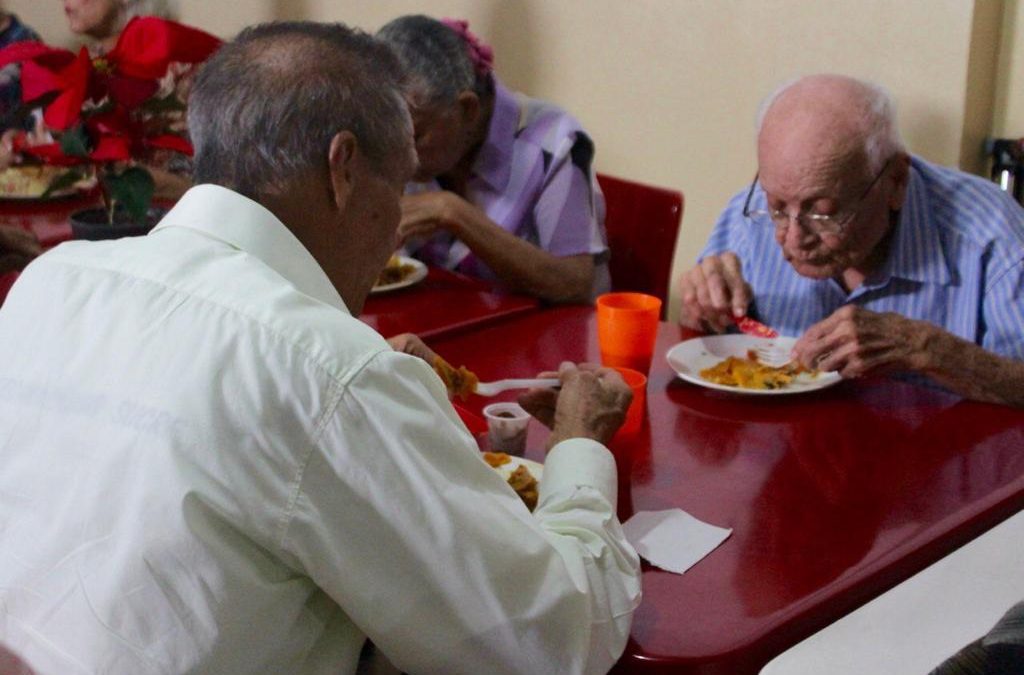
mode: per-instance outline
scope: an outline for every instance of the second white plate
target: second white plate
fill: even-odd
[[[773,344],[788,349],[797,341],[795,337],[761,338],[748,335],[715,335],[694,338],[675,345],[666,354],[667,361],[681,379],[708,388],[749,395],[786,395],[816,390],[831,386],[842,380],[837,372],[828,372],[813,374],[807,373],[797,376],[792,383],[782,389],[748,389],[713,383],[699,376],[700,371],[713,366],[730,356],[746,357],[748,350],[755,349],[758,345]]]

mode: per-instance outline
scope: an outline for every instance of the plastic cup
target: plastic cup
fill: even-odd
[[[618,371],[632,391],[633,399],[627,411],[626,418],[616,435],[627,436],[635,434],[640,431],[646,407],[646,395],[647,377],[635,369],[611,366],[614,370]]]
[[[638,293],[609,293],[597,297],[597,316],[598,340],[602,364],[611,367],[624,367],[647,374],[651,365],[661,308],[661,300],[654,296]]]
[[[522,456],[525,450],[528,426],[530,415],[521,406],[513,402],[503,402],[487,405],[482,411],[488,425],[488,435],[490,450],[496,452],[503,452],[511,455]]]

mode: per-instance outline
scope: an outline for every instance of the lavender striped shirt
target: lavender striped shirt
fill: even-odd
[[[993,183],[959,171],[934,165],[914,156],[906,200],[899,219],[889,255],[881,270],[849,295],[835,280],[813,280],[798,275],[783,257],[771,227],[757,227],[742,216],[745,191],[734,196],[724,211],[700,257],[732,250],[742,261],[744,274],[754,291],[756,316],[784,334],[797,336],[847,303],[878,312],[894,312],[915,319],[926,320],[1001,355],[1024,360],[1024,210]],[[765,194],[758,188],[751,208],[764,208]]]
[[[590,253],[598,257],[593,293],[604,292],[609,287],[606,259],[607,247],[604,226],[604,202],[596,181],[592,163],[594,150],[593,143],[573,117],[553,105],[514,94],[495,80],[495,102],[488,137],[476,158],[465,196],[500,227],[559,257]],[[461,242],[448,233],[440,233],[425,241],[406,243],[406,249],[425,262],[489,280],[497,280],[496,275]],[[408,185],[406,192],[410,194],[442,190],[437,181]]]

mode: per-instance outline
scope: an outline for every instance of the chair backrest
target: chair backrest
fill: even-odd
[[[598,173],[597,178],[606,202],[606,228],[611,255],[609,265],[612,289],[618,291],[633,291],[647,293],[661,298],[663,302],[662,315],[665,317],[672,265],[678,231],[681,223],[684,201],[682,192],[638,183]]]

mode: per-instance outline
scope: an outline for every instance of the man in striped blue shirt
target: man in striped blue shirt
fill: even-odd
[[[681,322],[691,327],[722,331],[742,315],[754,316],[783,334],[800,336],[793,355],[805,365],[839,372],[845,377],[892,371],[917,372],[966,397],[1024,406],[1024,210],[995,185],[980,178],[929,163],[907,153],[897,130],[893,103],[886,92],[874,85],[838,75],[818,75],[803,78],[780,89],[765,102],[759,116],[758,152],[759,174],[750,188],[732,199],[719,220],[698,263],[681,281]]]

